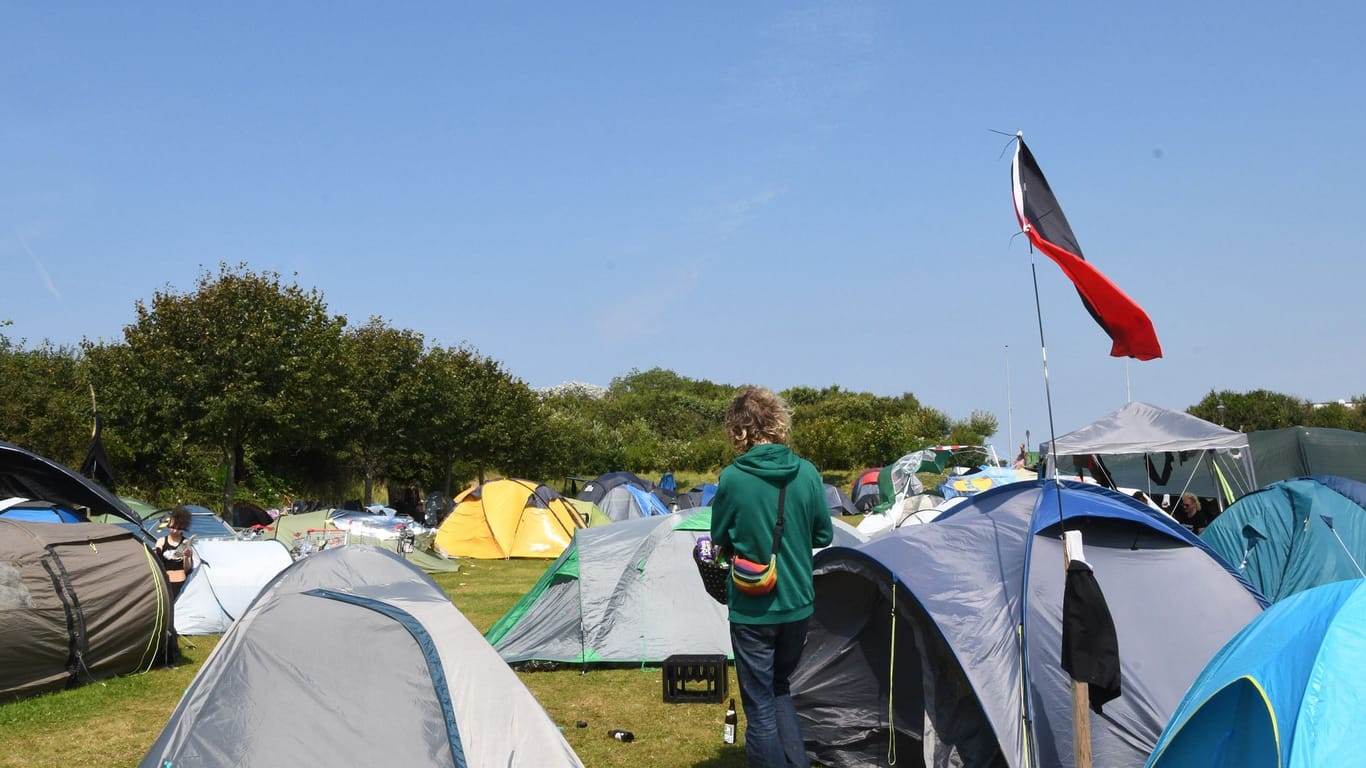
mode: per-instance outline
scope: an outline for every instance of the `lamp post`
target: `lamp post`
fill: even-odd
[[[1221,396],[1217,402],[1215,409],[1217,413],[1218,423],[1219,426],[1224,427],[1226,407]]]

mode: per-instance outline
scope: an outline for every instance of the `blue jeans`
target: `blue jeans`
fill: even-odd
[[[751,768],[809,768],[795,707],[790,694],[790,678],[797,666],[806,640],[808,619],[793,622],[767,625],[730,624],[731,642],[746,721],[745,750]]]

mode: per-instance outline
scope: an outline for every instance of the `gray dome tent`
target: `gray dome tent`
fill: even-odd
[[[323,551],[299,561],[278,575],[227,632],[202,667],[141,764],[145,768],[216,766],[415,766],[522,767],[582,766],[580,761],[532,695],[433,581],[395,554],[375,547],[347,546]],[[377,730],[342,715],[365,712],[381,714]]]

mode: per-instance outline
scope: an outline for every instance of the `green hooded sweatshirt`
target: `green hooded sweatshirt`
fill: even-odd
[[[778,555],[778,572],[775,590],[763,596],[753,596],[737,591],[732,583],[729,592],[729,621],[741,624],[781,624],[809,617],[813,611],[812,549],[829,545],[833,538],[833,528],[820,474],[810,462],[798,457],[788,446],[777,444],[755,445],[721,472],[712,505],[711,536],[714,544],[724,548],[729,556],[736,555],[758,563],[767,563],[771,556],[779,490],[785,484],[784,529]]]

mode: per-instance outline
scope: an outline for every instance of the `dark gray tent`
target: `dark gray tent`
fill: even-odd
[[[65,466],[8,442],[0,441],[0,499],[14,497],[57,502],[70,508],[83,510],[87,519],[100,515],[110,515],[140,525],[141,517],[116,495]]]
[[[1337,429],[1296,426],[1284,429],[1255,431],[1248,434],[1258,481],[1263,486],[1282,480],[1313,475],[1331,475],[1366,482],[1366,433]]]
[[[162,655],[172,610],[165,574],[142,542],[123,527],[94,523],[54,524],[0,519],[0,700],[69,687],[123,673],[149,669]]]
[[[229,629],[200,670],[142,763],[143,768],[257,766],[358,766],[581,767],[580,761],[533,696],[431,579],[392,552],[374,547],[344,546],[310,555],[281,572]]]
[[[1059,531],[1059,503],[1071,528],[1083,529],[1085,556],[1105,594],[1118,632],[1123,692],[1092,719],[1094,765],[1112,768],[1142,765],[1186,689],[1219,647],[1263,608],[1265,601],[1195,537],[1166,516],[1124,496],[1090,484],[1041,480],[993,488],[955,507],[933,523],[899,529],[854,549],[833,547],[816,555],[816,609],[793,691],[809,753],[817,762],[833,767],[886,765],[892,746],[899,766],[1069,766],[1073,763],[1069,679],[1060,667],[1063,560]]]

